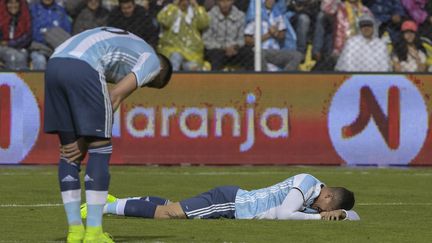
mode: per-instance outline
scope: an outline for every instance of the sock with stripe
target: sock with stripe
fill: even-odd
[[[86,192],[87,210],[87,227],[97,227],[102,226],[102,222],[103,210],[106,200],[108,194],[108,190],[110,178],[109,169],[109,162],[112,151],[111,143],[98,147],[93,147],[88,150],[89,157],[86,170],[85,181]]]
[[[151,202],[157,205],[167,205],[170,201],[167,199],[159,197],[153,196],[145,196],[147,197],[142,197],[139,199]]]
[[[80,214],[81,194],[81,189],[79,176],[80,166],[74,163],[68,163],[65,158],[61,158],[59,163],[58,170],[58,178],[63,202],[69,226],[70,225],[81,225],[82,223]]]
[[[158,205],[152,202],[140,199],[141,198],[128,198],[126,199],[119,199],[115,202],[107,204],[104,210],[105,213],[135,217],[154,218],[155,211]]]

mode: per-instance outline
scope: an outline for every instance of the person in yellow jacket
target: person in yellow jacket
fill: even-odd
[[[169,58],[175,71],[182,70],[201,70],[204,63],[204,44],[202,38],[201,32],[209,26],[209,17],[204,7],[200,6],[195,0],[174,0],[174,2],[168,5],[161,10],[157,17],[157,19],[161,26],[162,31],[158,46],[158,51]]]

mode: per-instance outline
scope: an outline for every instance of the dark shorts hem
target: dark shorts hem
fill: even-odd
[[[235,200],[237,192],[239,188],[238,186],[221,186],[191,198],[180,201],[180,204],[187,217],[190,219],[194,219],[198,218],[203,219],[209,219],[226,218],[231,219],[235,218]]]

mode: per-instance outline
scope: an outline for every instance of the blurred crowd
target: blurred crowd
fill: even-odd
[[[432,71],[432,0],[26,0],[0,0],[0,69],[27,70],[43,70],[52,51],[70,36],[98,26],[110,26],[125,29],[143,38],[159,52],[165,55],[171,60],[174,70],[196,71],[215,70],[254,70],[255,20],[255,1],[261,1],[261,56],[262,70],[273,71],[338,71],[361,72],[423,72]]]

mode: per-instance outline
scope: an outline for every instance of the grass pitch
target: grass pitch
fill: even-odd
[[[118,197],[153,195],[165,197],[175,201],[198,194],[218,185],[238,185],[245,189],[257,189],[277,183],[295,174],[304,172],[312,174],[329,186],[344,186],[354,191],[356,195],[356,204],[354,209],[360,214],[362,221],[352,222],[241,220],[157,220],[104,216],[104,229],[112,234],[117,242],[432,242],[432,168],[388,169],[366,168],[312,167],[130,167],[112,166],[110,192]],[[38,166],[8,167],[2,166],[0,172],[0,242],[64,242],[67,228],[66,220],[61,201],[58,187],[56,166]]]

